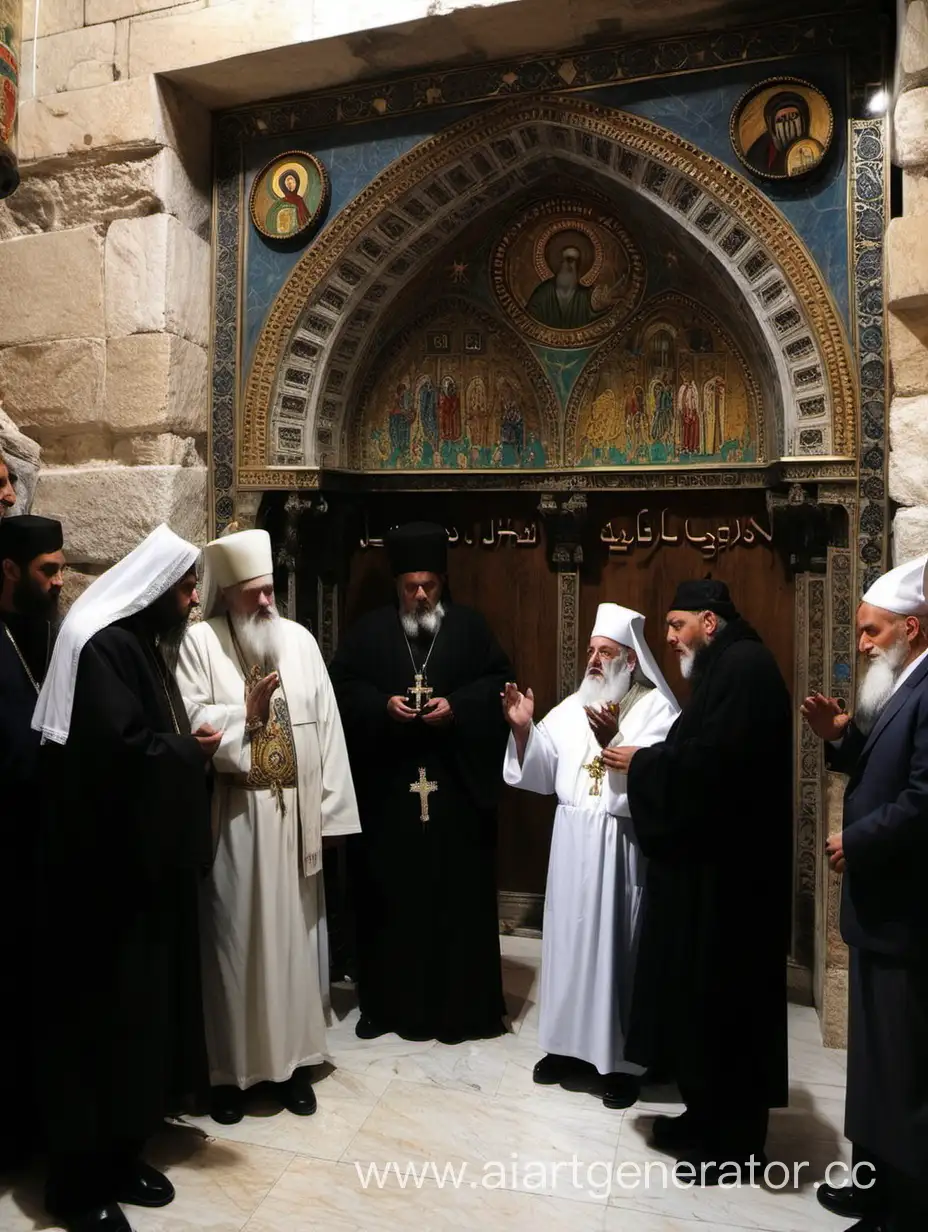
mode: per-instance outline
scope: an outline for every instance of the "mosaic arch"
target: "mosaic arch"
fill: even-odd
[[[373,338],[387,321],[395,298],[472,220],[551,169],[551,165],[583,167],[622,183],[683,226],[741,291],[775,368],[784,405],[778,409],[777,440],[768,441],[769,457],[854,457],[856,452],[856,388],[847,336],[824,280],[813,259],[776,207],[742,176],[675,134],[641,117],[574,98],[543,97],[531,102],[513,101],[457,123],[398,159],[337,215],[298,264],[278,296],[262,331],[245,389],[237,482],[244,488],[290,487],[312,481],[310,469],[302,480],[291,469],[349,465],[346,408],[356,405]]]

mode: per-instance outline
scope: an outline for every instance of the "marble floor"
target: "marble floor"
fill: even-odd
[[[136,1232],[400,1232],[498,1232],[711,1232],[715,1229],[751,1229],[755,1232],[843,1232],[844,1225],[818,1207],[813,1189],[827,1166],[850,1158],[842,1132],[845,1055],[824,1049],[813,1009],[790,1007],[791,1107],[773,1114],[767,1154],[788,1168],[770,1171],[770,1186],[702,1190],[673,1183],[668,1171],[672,1161],[647,1147],[646,1132],[651,1115],[677,1109],[673,1091],[650,1090],[643,1101],[625,1113],[606,1110],[595,1096],[533,1086],[531,1069],[541,1054],[537,1042],[539,941],[503,938],[505,981],[514,1031],[501,1039],[453,1047],[432,1043],[407,1043],[392,1035],[367,1043],[353,1035],[357,1011],[347,1008],[329,1035],[335,1065],[321,1072],[316,1088],[319,1111],[309,1119],[259,1106],[237,1126],[221,1127],[207,1118],[169,1127],[152,1149],[150,1160],[166,1169],[178,1189],[174,1203],[159,1211],[125,1208]],[[52,1227],[41,1208],[41,1182],[37,1176],[0,1195],[0,1231],[23,1232]]]

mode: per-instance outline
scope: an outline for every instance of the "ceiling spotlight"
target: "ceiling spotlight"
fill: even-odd
[[[875,91],[868,100],[867,106],[867,110],[870,115],[875,116],[883,115],[887,110],[889,103],[889,94],[886,89],[882,88]]]

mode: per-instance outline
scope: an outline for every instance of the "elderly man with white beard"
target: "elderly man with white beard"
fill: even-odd
[[[841,931],[850,948],[849,1038],[845,1130],[854,1147],[853,1184],[843,1187],[819,1186],[818,1198],[826,1208],[847,1218],[860,1217],[859,1232],[914,1232],[928,1227],[928,929],[928,902],[923,885],[928,851],[928,555],[886,573],[866,591],[857,613],[858,649],[868,662],[853,718],[844,713],[837,701],[818,694],[806,699],[801,709],[812,730],[824,741],[831,768],[850,775],[845,794],[842,832],[829,839],[827,849],[832,870],[843,873]]]
[[[503,770],[507,784],[542,794],[557,793],[558,803],[550,852],[544,914],[539,1040],[547,1055],[534,1066],[534,1081],[542,1085],[602,1086],[604,1105],[625,1109],[637,1100],[643,1069],[624,1060],[624,1038],[632,989],[645,866],[631,827],[625,775],[605,768],[601,750],[618,742],[645,746],[664,740],[680,709],[644,639],[644,616],[620,605],[600,604],[587,653],[587,669],[580,688],[535,725],[532,689],[522,694],[514,683],[507,684],[502,706],[511,731]]]
[[[317,642],[304,627],[280,617],[274,603],[271,542],[265,530],[232,533],[206,545],[203,593],[204,620],[191,626],[182,644],[176,676],[191,720],[223,732],[213,763],[217,775],[211,804],[216,857],[201,899],[203,985],[214,1120],[231,1125],[244,1116],[244,1091],[261,1082],[277,1084],[281,1103],[295,1115],[309,1115],[317,1108],[308,1068],[326,1060],[326,1010],[328,979],[322,870],[322,837],[358,833],[360,824],[343,731],[332,687]]]

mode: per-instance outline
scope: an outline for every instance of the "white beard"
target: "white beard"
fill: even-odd
[[[263,615],[257,612],[247,616],[231,614],[232,626],[248,668],[256,664],[266,672],[277,669],[280,661],[282,642],[281,631],[281,622],[277,609],[269,609],[269,615]]]
[[[868,733],[891,697],[896,682],[908,653],[908,642],[903,638],[887,650],[875,650],[858,689],[855,722],[862,732]]]
[[[624,699],[631,686],[633,674],[627,663],[627,656],[621,655],[604,663],[602,677],[585,675],[578,690],[578,698],[583,706],[603,706],[607,704],[618,704]]]
[[[401,614],[401,622],[407,637],[416,638],[421,631],[433,637],[437,634],[446,611],[439,601],[433,608],[427,611],[409,613],[405,612]]]
[[[684,679],[689,679],[692,674],[695,662],[695,651],[692,649],[684,649],[680,655],[679,660],[680,671]]]

